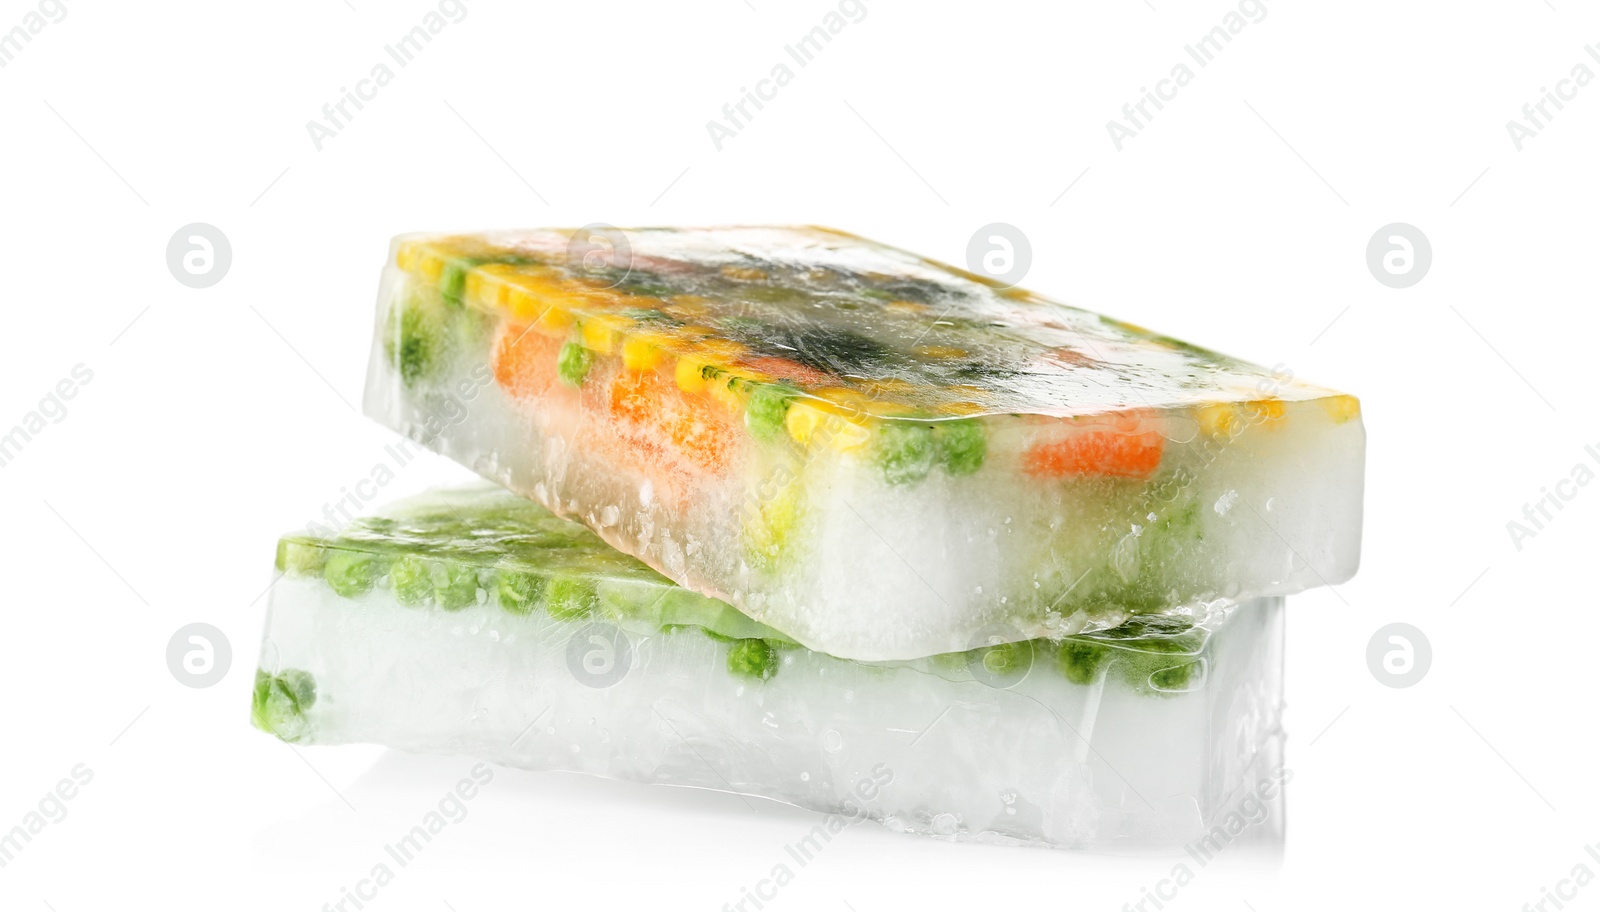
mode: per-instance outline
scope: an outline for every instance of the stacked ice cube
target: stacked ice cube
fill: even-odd
[[[848,235],[818,229],[742,228],[608,233],[546,231],[398,238],[382,281],[366,401],[368,414],[505,486],[433,493],[319,539],[284,538],[256,694],[256,724],[290,741],[372,741],[406,749],[468,753],[512,765],[738,791],[950,838],[1069,846],[1182,842],[1200,835],[1271,769],[1280,741],[1282,594],[1347,579],[1357,566],[1364,439],[1355,399]]]

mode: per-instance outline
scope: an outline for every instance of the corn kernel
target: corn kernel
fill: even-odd
[[[791,402],[785,415],[785,425],[790,437],[802,444],[809,443],[815,430],[828,417],[821,411],[802,402]]]
[[[658,337],[643,335],[631,335],[623,340],[622,354],[624,366],[628,369],[636,371],[644,371],[653,369],[665,359],[667,353],[657,345]]]
[[[698,357],[680,357],[676,363],[674,371],[675,379],[679,388],[686,392],[696,393],[705,391],[708,385],[703,373],[706,362]]]
[[[1348,395],[1338,395],[1320,399],[1319,402],[1336,424],[1341,424],[1360,415],[1360,406],[1359,401],[1356,397]]]

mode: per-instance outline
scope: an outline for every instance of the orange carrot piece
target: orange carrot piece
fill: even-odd
[[[528,326],[507,320],[502,322],[492,348],[491,367],[496,382],[513,397],[521,399],[535,398],[545,395],[558,386],[557,362],[562,342],[545,336]]]
[[[1099,426],[1069,429],[1064,435],[1036,444],[1023,453],[1023,470],[1029,474],[1038,477],[1100,476],[1146,478],[1155,472],[1161,460],[1165,441],[1161,434],[1132,423],[1129,427]]]

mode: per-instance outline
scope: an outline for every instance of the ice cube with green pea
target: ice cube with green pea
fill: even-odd
[[[853,661],[810,650],[722,602],[688,591],[606,544],[590,530],[497,487],[479,484],[413,496],[330,534],[292,534],[281,539],[252,704],[253,724],[295,745],[371,743],[408,751],[465,755],[525,769],[577,771],[614,779],[728,791],[950,840],[1066,847],[1173,846],[1200,838],[1273,771],[1281,744],[1282,601],[1278,598],[1200,605],[1090,633],[1024,640],[1001,628],[982,631],[965,650],[908,660]]]

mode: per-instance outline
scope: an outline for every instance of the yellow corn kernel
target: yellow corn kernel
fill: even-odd
[[[939,359],[956,359],[966,357],[968,353],[965,349],[951,346],[933,345],[923,345],[914,349],[915,353],[924,357]]]
[[[403,271],[410,272],[418,269],[424,256],[424,249],[416,242],[406,242],[399,247],[396,254],[396,267]]]
[[[552,303],[541,312],[535,321],[534,325],[542,334],[552,337],[563,337],[567,335],[576,320],[570,312]]]
[[[654,368],[665,360],[666,353],[660,345],[661,337],[644,334],[637,334],[626,337],[623,342],[622,353],[624,366],[628,369],[636,371],[646,371]]]
[[[768,274],[764,271],[756,268],[728,265],[721,268],[721,273],[730,278],[749,281],[762,280],[768,278]]]
[[[866,426],[838,417],[831,417],[813,433],[813,439],[824,442],[835,451],[846,452],[858,449],[866,445],[871,435]]]
[[[1356,397],[1348,395],[1338,395],[1317,400],[1337,425],[1360,416],[1360,403]]]
[[[582,320],[581,331],[584,345],[592,351],[604,354],[608,354],[615,351],[620,330],[631,325],[631,321],[624,317],[608,314],[599,314]]]
[[[1252,401],[1244,404],[1243,409],[1246,422],[1251,425],[1260,425],[1270,427],[1280,426],[1286,414],[1285,405],[1281,399],[1272,398]]]
[[[1214,438],[1234,436],[1243,430],[1243,425],[1233,403],[1214,403],[1198,407],[1195,411],[1195,418],[1202,432]]]
[[[731,378],[725,373],[708,382],[706,389],[712,399],[731,411],[742,412],[744,408],[744,399],[742,394],[730,384]]]
[[[948,414],[962,416],[970,416],[980,414],[985,411],[985,407],[976,402],[966,401],[951,401],[942,403],[938,407],[941,412]]]
[[[419,268],[418,272],[424,280],[430,283],[437,283],[442,275],[445,264],[444,259],[431,251],[420,257]]]
[[[895,300],[889,302],[884,305],[885,309],[896,312],[910,314],[919,314],[928,310],[927,305],[907,300]]]
[[[803,402],[797,401],[790,404],[785,415],[785,425],[790,437],[802,444],[808,444],[817,428],[829,417],[823,412]]]
[[[465,276],[464,295],[469,302],[476,302],[489,309],[502,309],[508,304],[509,290],[507,286],[482,268],[469,270]]]
[[[703,392],[707,389],[708,383],[703,374],[703,370],[707,362],[697,357],[687,356],[677,359],[674,371],[675,380],[679,388],[686,392],[693,393]]]

